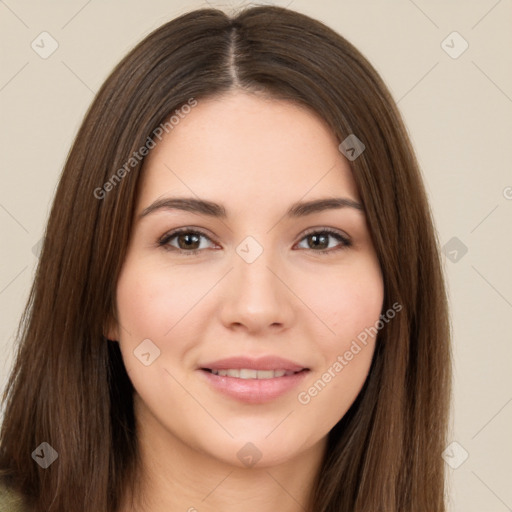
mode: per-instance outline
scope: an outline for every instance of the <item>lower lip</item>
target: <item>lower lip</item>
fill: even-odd
[[[199,370],[204,376],[213,388],[222,393],[242,402],[253,404],[265,403],[278,398],[296,387],[305,377],[309,372],[309,370],[299,372],[292,375],[267,379],[242,379],[234,377],[216,375],[206,370]]]

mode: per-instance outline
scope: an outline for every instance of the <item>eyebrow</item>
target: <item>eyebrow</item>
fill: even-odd
[[[211,201],[192,198],[174,198],[168,197],[159,199],[154,202],[143,210],[139,216],[140,219],[160,210],[181,210],[222,219],[227,219],[227,214],[226,209],[221,205]],[[329,209],[352,208],[360,211],[364,211],[363,205],[354,200],[347,198],[325,198],[304,202],[298,202],[293,204],[289,209],[285,215],[294,218],[301,217]]]

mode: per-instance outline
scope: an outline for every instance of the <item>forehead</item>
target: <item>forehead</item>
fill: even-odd
[[[306,200],[321,196],[343,195],[358,201],[359,195],[348,162],[338,149],[338,141],[326,123],[315,112],[287,101],[263,98],[238,92],[202,100],[169,131],[149,154],[144,164],[140,201],[147,202],[166,194],[194,196],[223,202],[236,208],[251,206],[251,201],[260,205],[263,197],[267,205],[291,203],[302,198]]]

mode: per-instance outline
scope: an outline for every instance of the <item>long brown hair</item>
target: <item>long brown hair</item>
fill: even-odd
[[[312,109],[326,121],[341,142],[352,133],[366,145],[365,151],[351,163],[383,274],[385,294],[383,312],[399,302],[404,309],[380,331],[369,375],[354,404],[329,434],[328,448],[311,497],[311,512],[444,512],[444,463],[441,457],[447,432],[451,389],[450,329],[438,242],[418,164],[396,105],[381,78],[356,48],[324,24],[299,13],[272,5],[244,9],[231,17],[216,9],[195,10],[167,23],[145,38],[117,65],[94,99],[68,156],[51,211],[37,273],[20,327],[17,357],[4,395],[5,411],[0,440],[0,470],[9,486],[23,494],[34,512],[102,511],[115,512],[139,465],[131,385],[116,344],[104,339],[105,326],[115,317],[115,288],[127,247],[143,158],[125,166],[139,149],[155,138],[155,130],[183,105],[235,89],[291,101]],[[58,461],[44,470],[32,460],[31,452],[44,441],[59,453]],[[122,180],[111,177],[123,167]]]

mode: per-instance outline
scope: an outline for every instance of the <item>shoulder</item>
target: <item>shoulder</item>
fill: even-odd
[[[23,497],[18,493],[9,488],[0,480],[0,511],[5,512],[28,512],[28,508],[25,508]]]

